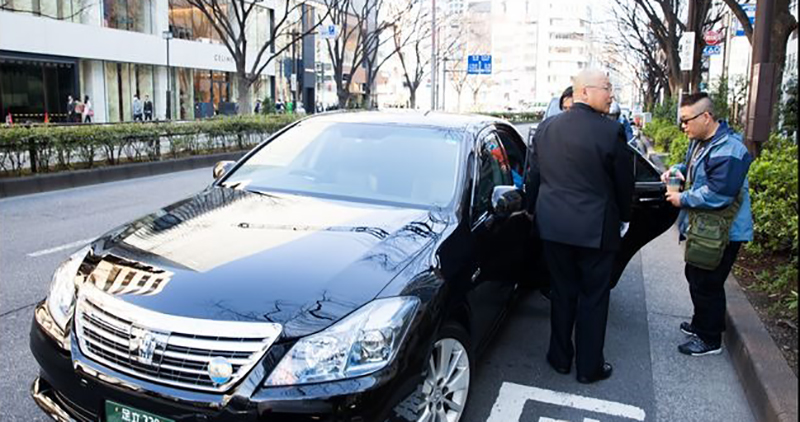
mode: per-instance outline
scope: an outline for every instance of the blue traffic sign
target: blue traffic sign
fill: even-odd
[[[709,45],[704,47],[703,54],[704,56],[708,56],[717,55],[721,54],[721,46],[719,45]]]
[[[467,74],[492,74],[492,55],[469,55],[468,57]]]

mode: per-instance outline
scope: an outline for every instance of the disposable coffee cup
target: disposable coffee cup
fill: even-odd
[[[682,181],[679,177],[673,176],[668,178],[667,185],[667,191],[670,192],[679,192],[681,191],[681,187]]]

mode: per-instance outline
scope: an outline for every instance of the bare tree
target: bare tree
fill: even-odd
[[[384,0],[363,0],[359,6],[357,0],[339,0],[335,7],[331,7],[328,20],[339,29],[339,34],[335,39],[326,41],[328,51],[332,64],[337,92],[339,108],[347,108],[352,94],[351,90],[356,73],[361,71],[362,64],[366,61],[368,47],[372,51],[376,51],[380,35],[389,26],[388,22],[377,23],[377,14]]]
[[[606,43],[613,52],[621,57],[634,57],[634,71],[643,90],[644,102],[648,109],[653,105],[662,90],[666,90],[666,94],[670,95],[666,64],[663,53],[653,47],[657,42],[643,14],[639,5],[629,2],[617,2],[611,10],[617,29],[616,33],[610,30],[607,36],[602,42]]]
[[[236,67],[236,81],[238,93],[239,114],[248,114],[252,113],[252,100],[251,89],[267,66],[296,43],[316,31],[322,20],[337,0],[279,0],[274,3],[279,5],[274,23],[270,28],[268,39],[260,43],[256,40],[248,39],[247,27],[252,23],[259,0],[187,0],[188,3],[198,9],[210,23],[233,59]],[[323,17],[313,20],[313,10],[324,9]],[[254,57],[248,67],[248,56],[252,52]],[[289,40],[284,46],[278,43],[284,38]],[[248,47],[252,43],[256,48],[251,51]]]
[[[401,22],[404,16],[412,10],[415,0],[400,0],[387,4],[382,0],[376,0],[375,12],[379,20],[373,29],[368,27],[369,36],[364,37],[364,66],[366,75],[365,93],[362,106],[367,109],[374,109],[373,96],[373,90],[375,86],[375,81],[383,65],[412,40],[412,34],[408,33],[405,37],[401,35],[399,40],[394,39],[399,27],[395,22]],[[378,55],[382,51],[386,51],[388,46],[388,51],[382,55]]]
[[[402,68],[406,86],[409,91],[409,108],[416,108],[416,93],[429,69],[430,61],[430,42],[431,30],[429,14],[418,4],[413,11],[405,15],[400,25],[396,26],[393,35],[394,46],[399,49],[397,53]]]

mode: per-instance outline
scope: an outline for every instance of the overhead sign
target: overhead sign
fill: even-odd
[[[746,14],[750,22],[751,26],[754,26],[755,20],[756,4],[742,4],[740,5]],[[738,19],[734,18],[735,36],[744,36],[745,34],[744,30],[741,24]]]
[[[492,55],[469,55],[468,58],[467,70],[467,74],[492,74]]]
[[[724,34],[720,31],[715,31],[711,30],[704,33],[704,39],[705,43],[709,46],[715,46],[722,43],[724,39]]]
[[[339,31],[337,25],[331,24],[321,25],[319,28],[319,34],[321,38],[326,39],[333,39],[337,37]]]
[[[721,46],[719,45],[709,45],[704,48],[703,53],[704,56],[710,56],[717,55],[721,54]]]
[[[695,40],[695,32],[684,32],[679,41],[679,47],[680,69],[682,71],[691,71],[693,63]]]

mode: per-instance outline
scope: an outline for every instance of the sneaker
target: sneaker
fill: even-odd
[[[692,336],[697,336],[697,334],[693,325],[689,322],[682,322],[680,325],[680,329],[685,335]]]
[[[707,343],[697,336],[692,336],[688,342],[678,346],[678,349],[680,353],[692,356],[703,356],[720,354],[722,350],[721,344],[717,344],[715,345]]]

